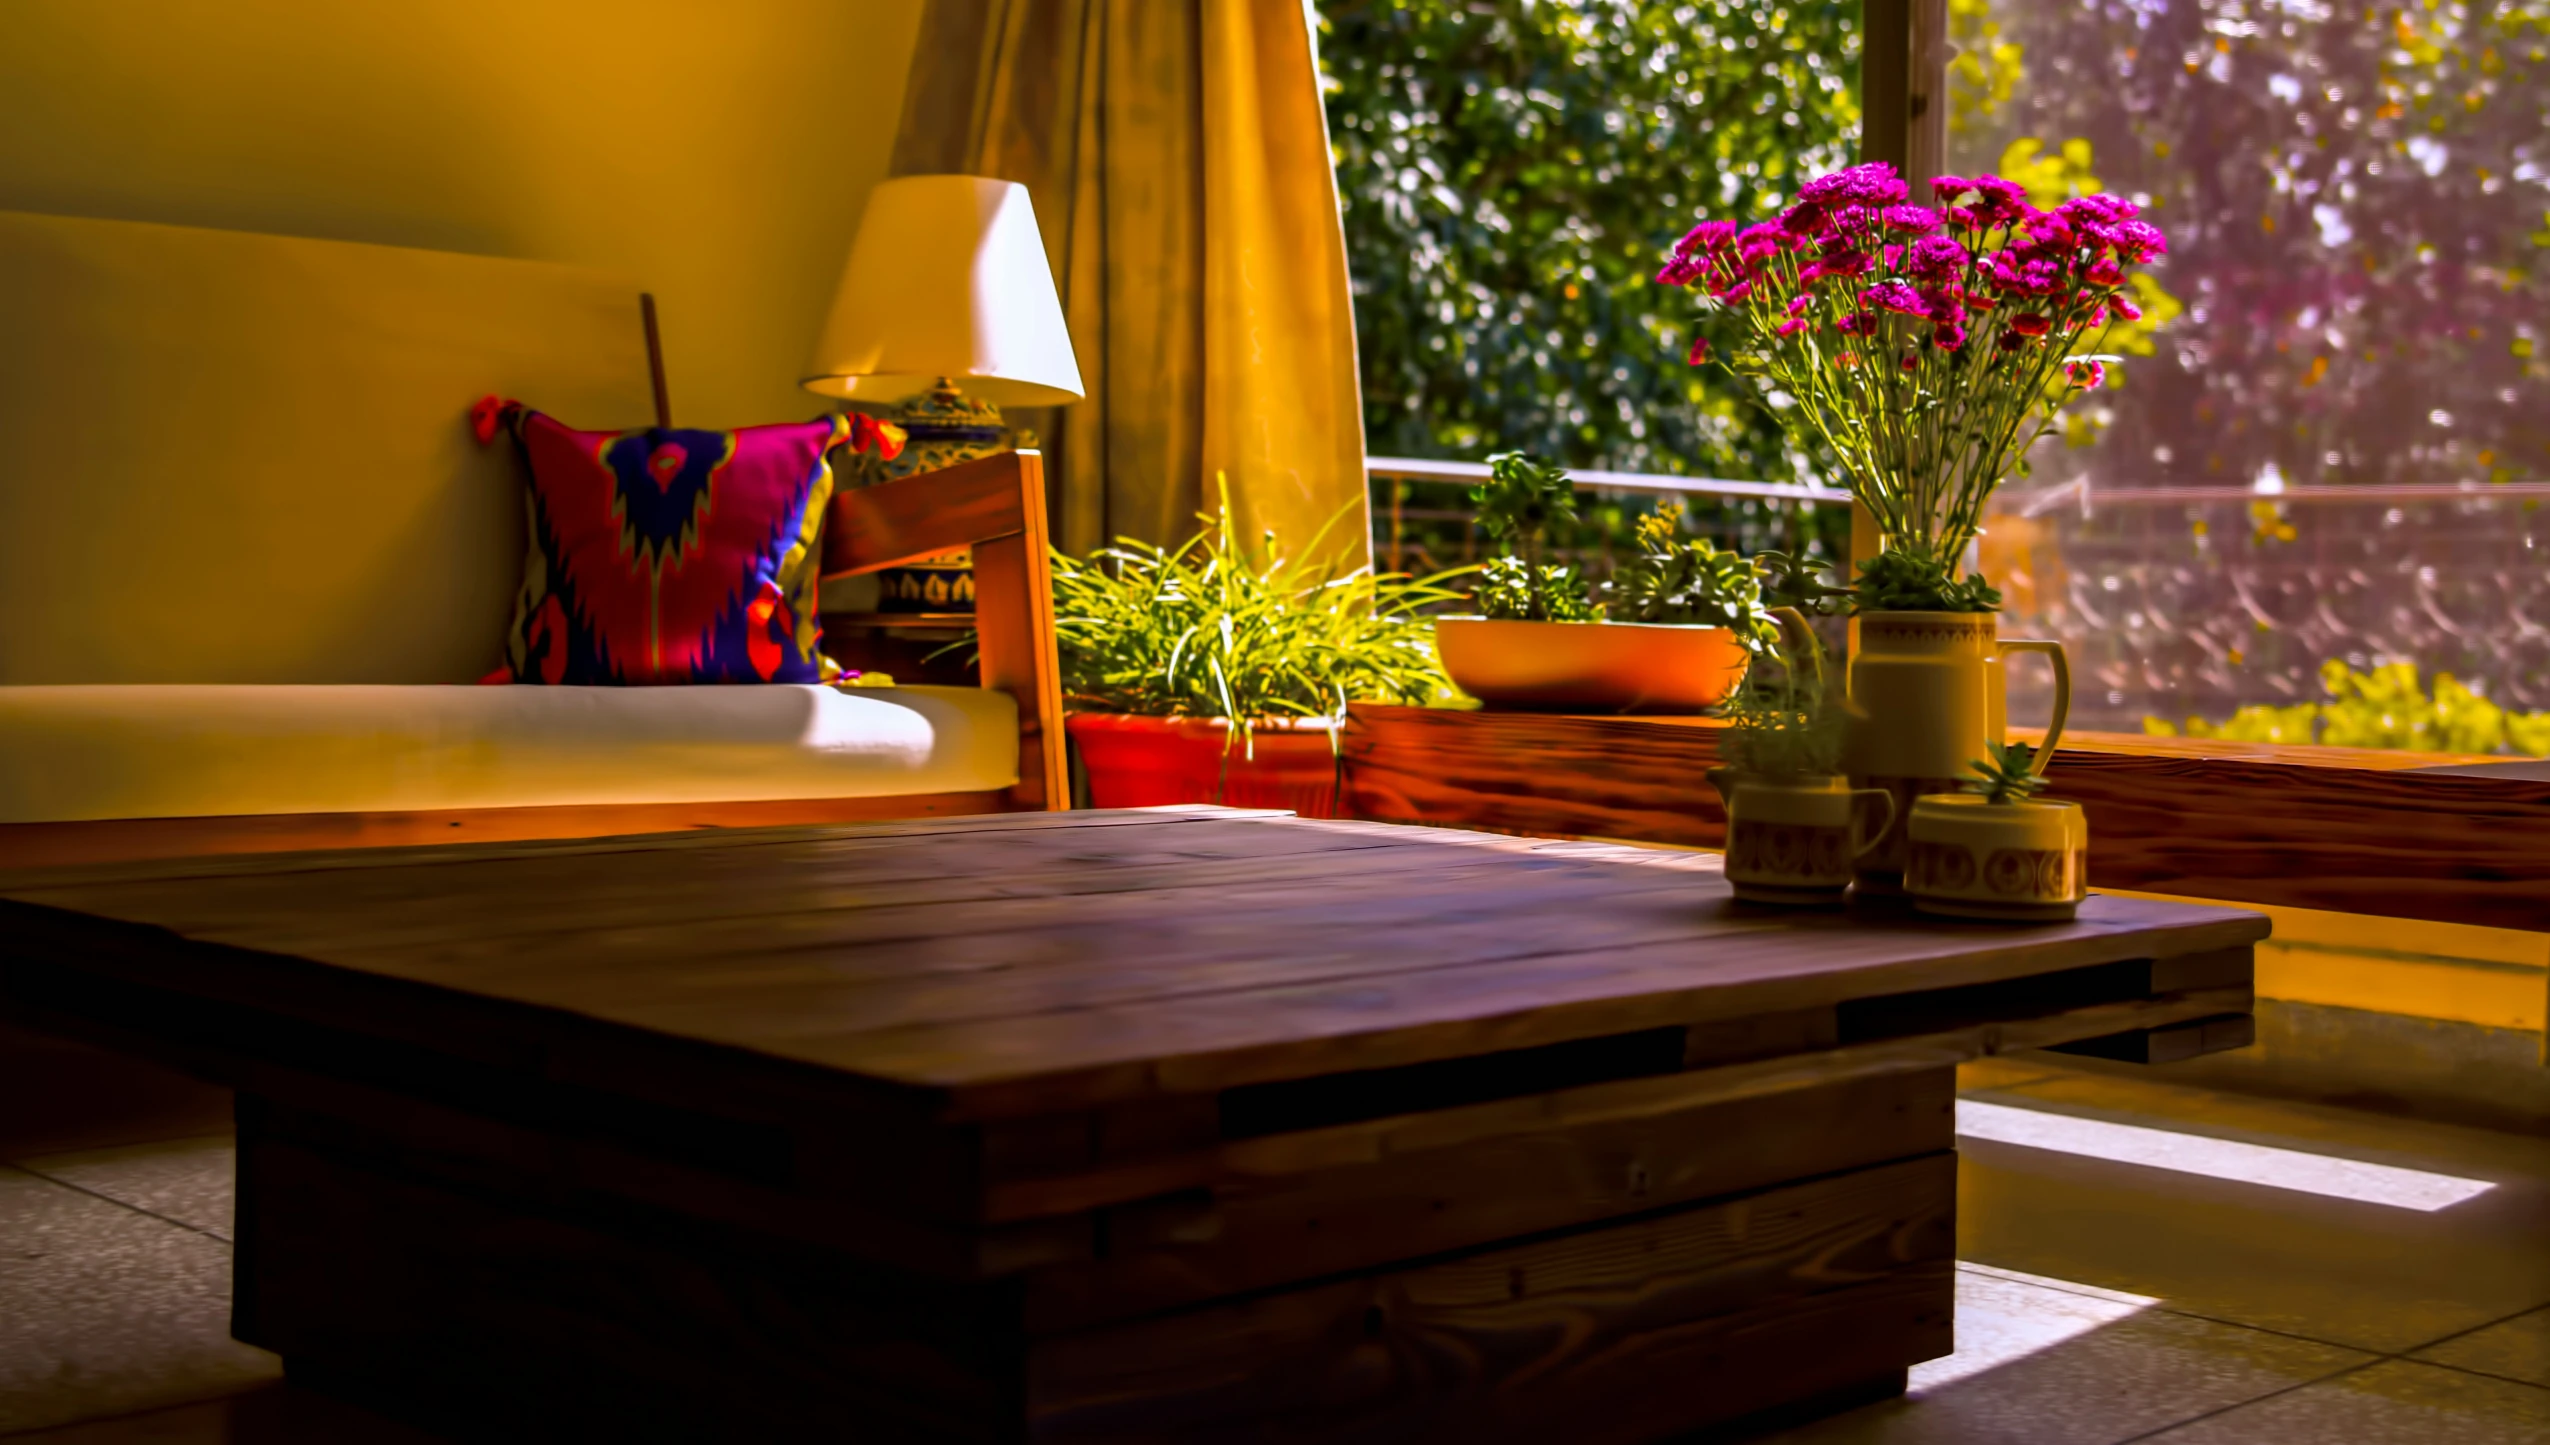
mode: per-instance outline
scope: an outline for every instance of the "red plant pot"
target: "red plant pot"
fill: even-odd
[[[1252,757],[1246,744],[1233,745],[1225,756],[1227,725],[1218,720],[1079,713],[1068,718],[1068,730],[1087,780],[1089,805],[1099,808],[1137,807],[1187,803],[1218,803],[1230,806],[1290,809],[1305,817],[1338,818],[1338,768],[1325,725],[1296,725],[1290,720],[1261,721],[1256,727]]]

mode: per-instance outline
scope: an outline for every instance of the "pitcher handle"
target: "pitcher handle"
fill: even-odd
[[[1855,804],[1859,798],[1874,796],[1884,804],[1884,821],[1869,832],[1867,841],[1854,847],[1852,857],[1854,862],[1866,856],[1886,840],[1895,820],[1897,805],[1890,790],[1883,788],[1852,789],[1849,794],[1854,805],[1852,814],[1854,825],[1862,814]]]
[[[1823,684],[1823,652],[1810,623],[1800,609],[1792,606],[1781,606],[1768,609],[1768,613],[1779,625],[1782,632],[1793,638],[1811,664],[1817,695],[1821,695]]]
[[[2036,753],[2032,768],[2033,774],[2042,775],[2049,764],[2061,737],[2068,715],[2071,689],[2066,652],[2058,641],[2030,639],[2010,639],[1999,642],[2002,652],[2037,652],[2047,655],[2054,669],[2055,687],[2051,718],[2043,740]]]

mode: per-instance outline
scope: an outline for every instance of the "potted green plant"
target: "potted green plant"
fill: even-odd
[[[1308,816],[1335,816],[1340,804],[1340,729],[1349,701],[1430,702],[1449,692],[1422,609],[1458,598],[1438,577],[1419,579],[1315,559],[1335,520],[1299,552],[1287,552],[1271,532],[1252,548],[1238,536],[1226,495],[1195,536],[1171,548],[1122,539],[1085,561],[1057,553],[1053,560],[1056,625],[1071,744],[1086,806],[1123,807],[1189,802],[1289,808]]]
[[[1493,705],[1606,711],[1702,711],[1722,703],[1743,675],[1752,652],[1768,644],[1777,630],[1764,607],[1760,575],[1750,561],[1679,534],[1679,509],[1666,509],[1640,522],[1636,555],[1623,562],[1597,602],[1574,565],[1544,561],[1545,532],[1576,515],[1572,481],[1563,468],[1515,451],[1490,457],[1491,477],[1471,494],[1481,525],[1502,553],[1480,567],[1474,614],[1438,618],[1437,645],[1451,679],[1470,695]]]
[[[1907,818],[1912,797],[1955,790],[1967,761],[2003,739],[2003,654],[2020,649],[2048,652],[2058,665],[2053,742],[2069,699],[2059,646],[1998,638],[1999,593],[1963,567],[1989,498],[2074,399],[2104,384],[2117,357],[2100,350],[2111,327],[2139,320],[2132,273],[2166,253],[2166,238],[2122,198],[2094,193],[2039,211],[2019,183],[1997,176],[1941,177],[1931,183],[1933,205],[1916,205],[1891,166],[1869,163],[1809,181],[1779,218],[1743,229],[1731,221],[1704,221],[1676,244],[1657,277],[1661,284],[1700,287],[1712,308],[1738,313],[1748,341],[1725,364],[1787,400],[1777,415],[1801,445],[1838,457],[1853,495],[1880,529],[1881,552],[1863,562],[1851,597],[1860,627],[1849,692],[1868,722],[1852,730],[1846,761],[1854,778],[1895,791]],[[1888,840],[1863,869],[1863,885],[1887,887],[1904,863],[1899,841]]]
[[[1883,789],[1853,789],[1840,770],[1850,704],[1824,673],[1821,651],[1802,615],[1782,608],[1791,640],[1748,672],[1722,711],[1728,726],[1718,742],[1722,765],[1707,774],[1723,799],[1728,819],[1725,872],[1735,896],[1754,902],[1815,905],[1838,904],[1853,879],[1853,862],[1887,832],[1893,816],[1893,797]]]
[[[1969,767],[1974,776],[1962,793],[1925,796],[1915,803],[1908,826],[1910,853],[1903,885],[1921,911],[1952,916],[2033,921],[2071,919],[2086,892],[2087,820],[2078,804],[2036,798],[2046,784],[2042,771],[2051,753],[2014,743],[1993,745]]]

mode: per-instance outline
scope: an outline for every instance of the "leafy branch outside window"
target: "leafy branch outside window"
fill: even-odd
[[[1573,484],[1563,467],[1535,459],[1527,453],[1510,451],[1490,456],[1491,477],[1470,493],[1480,526],[1506,554],[1482,564],[1476,600],[1482,615],[1493,619],[1576,622],[1600,620],[1601,610],[1588,600],[1586,581],[1574,565],[1542,563],[1543,536],[1554,523],[1574,522],[1577,512]]]

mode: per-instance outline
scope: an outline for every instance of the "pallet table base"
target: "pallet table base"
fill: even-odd
[[[283,1355],[295,1378],[482,1435],[543,1440],[605,1427],[617,1438],[1122,1441],[1269,1439],[1646,1442],[1821,1395],[1857,1399],[1950,1348],[1955,1157],[1945,1150],[1947,1074],[1934,1071],[1888,1082],[1930,1152],[1270,1290],[1078,1329],[1036,1330],[1040,1278],[943,1282],[888,1270],[860,1254],[508,1178],[497,1160],[414,1159],[358,1123],[242,1100],[237,1335]],[[1797,1094],[1736,1135],[1823,1121],[1836,1101]],[[1574,1181],[1628,1199],[1633,1156],[1596,1150],[1577,1163],[1621,1177]],[[1450,1172],[1497,1172],[1493,1142],[1436,1162]],[[1420,1250],[1421,1231],[1382,1250]]]

